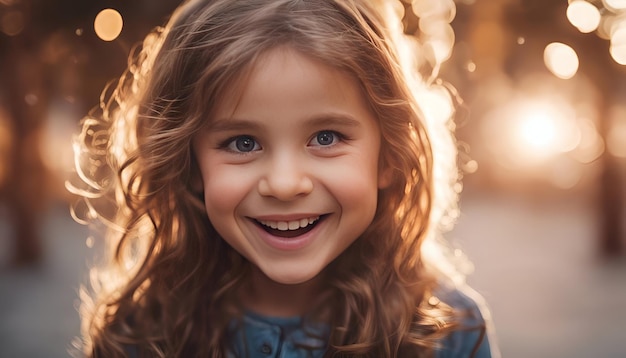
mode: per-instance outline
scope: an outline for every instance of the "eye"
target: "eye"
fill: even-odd
[[[230,150],[234,152],[246,153],[260,150],[261,148],[254,138],[250,136],[239,136],[228,140],[226,147]]]
[[[336,132],[332,131],[321,131],[315,135],[315,137],[311,140],[310,145],[317,146],[328,146],[336,144],[342,137]]]

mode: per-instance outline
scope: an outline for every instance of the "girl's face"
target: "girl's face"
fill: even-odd
[[[348,75],[305,56],[288,47],[279,47],[264,54],[255,64],[245,83],[240,97],[229,99],[219,105],[208,127],[194,138],[193,146],[201,172],[208,216],[214,227],[225,240],[273,281],[284,284],[302,283],[312,279],[361,235],[372,221],[376,210],[378,189],[385,184],[379,166],[380,133],[374,116],[370,111],[356,80]]]

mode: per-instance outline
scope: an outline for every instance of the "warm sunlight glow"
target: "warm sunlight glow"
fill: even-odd
[[[557,135],[557,130],[556,125],[547,112],[530,112],[517,123],[517,131],[520,138],[526,145],[528,145],[530,150],[534,150],[540,152],[544,152],[551,151]]]
[[[579,65],[579,60],[575,51],[569,46],[562,43],[555,42],[546,46],[544,53],[544,62],[547,68],[556,76],[562,79],[568,79],[573,77],[577,73]]]
[[[565,108],[565,104],[551,103],[547,101],[545,103],[539,102],[534,103],[530,102],[520,105],[518,109],[518,116],[515,121],[513,130],[518,138],[519,149],[523,152],[534,152],[534,156],[540,157],[549,156],[570,151],[574,149],[580,143],[581,137],[580,130],[576,127],[572,117],[571,108]]]
[[[427,34],[427,45],[429,45],[433,51],[437,63],[442,63],[449,59],[452,53],[453,48],[455,40],[455,36],[453,28],[447,23],[437,28],[437,30]]]
[[[41,158],[45,166],[57,175],[65,176],[73,169],[74,163],[73,150],[71,138],[75,130],[76,119],[79,115],[71,112],[72,107],[65,102],[55,101],[50,104],[42,129],[42,134],[41,139],[38,144]]]
[[[416,94],[417,101],[420,103],[425,116],[429,121],[444,122],[448,122],[454,113],[454,106],[449,92],[445,87],[434,85],[427,88],[420,88]]]
[[[582,130],[576,119],[576,112],[569,102],[557,95],[542,97],[531,97],[521,94],[517,98],[505,103],[486,117],[482,129],[483,139],[497,162],[504,167],[511,169],[532,168],[537,168],[549,161],[570,153],[580,146],[583,135]]]
[[[577,28],[581,33],[589,33],[597,29],[601,19],[601,14],[597,7],[586,1],[582,0],[575,0],[570,3],[567,9],[567,17],[571,24]]]
[[[99,38],[105,41],[112,41],[116,39],[122,31],[123,25],[123,20],[121,14],[117,11],[113,9],[105,9],[100,12],[96,17],[94,23],[94,29],[96,33]]]

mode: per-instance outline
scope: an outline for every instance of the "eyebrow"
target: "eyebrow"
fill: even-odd
[[[314,126],[318,127],[321,126],[333,126],[335,125],[347,127],[358,127],[362,123],[350,115],[341,113],[326,113],[318,115],[314,116],[305,121],[306,125],[313,127]]]
[[[306,127],[342,126],[345,127],[357,127],[361,125],[359,121],[350,115],[341,113],[323,113],[311,117],[305,120],[304,125]],[[225,118],[216,120],[208,125],[208,130],[211,131],[221,132],[247,130],[260,130],[262,126],[262,123],[252,120],[240,118]]]
[[[260,129],[261,125],[254,121],[245,119],[233,118],[226,118],[213,121],[208,126],[209,131],[223,132],[228,131],[251,130],[256,130]]]

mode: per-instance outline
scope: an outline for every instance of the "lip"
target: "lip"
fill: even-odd
[[[310,213],[297,213],[299,214],[279,215],[267,215],[261,216],[249,217],[250,219],[260,221],[291,221],[314,217],[319,217],[323,216],[322,214]]]
[[[321,229],[327,215],[313,214],[296,215],[275,215],[249,218],[262,241],[272,248],[281,251],[294,251],[302,249],[308,246],[318,237],[318,233]],[[258,221],[259,220],[276,221],[289,221],[312,217],[315,217],[319,215],[319,221],[313,229],[299,236],[290,238],[286,238],[273,235],[262,228]]]

